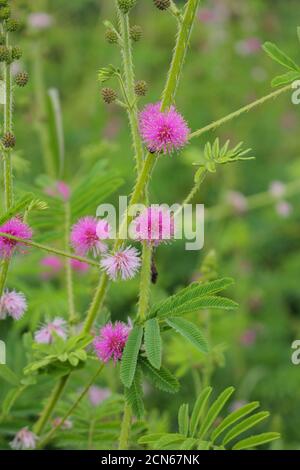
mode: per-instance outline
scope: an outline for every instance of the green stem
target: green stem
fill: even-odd
[[[149,300],[151,277],[151,269],[152,253],[152,249],[150,245],[145,242],[143,243],[142,264],[140,279],[139,298],[138,311],[137,315],[140,320],[143,321],[145,320],[149,305]]]
[[[69,374],[60,379],[52,393],[47,404],[42,413],[40,417],[36,423],[33,429],[33,430],[36,435],[40,435],[51,416],[55,406],[58,399],[61,395],[64,389],[68,379],[69,378]]]
[[[267,95],[241,108],[236,111],[231,113],[224,117],[190,134],[189,139],[190,140],[196,137],[198,137],[207,132],[215,129],[237,117],[246,112],[247,112],[269,100],[274,99],[283,93],[291,89],[291,85],[288,85]]]
[[[69,409],[64,416],[60,421],[59,424],[54,427],[53,428],[39,443],[38,447],[41,448],[45,446],[53,436],[56,432],[57,430],[61,428],[66,421],[71,415],[88,392],[90,388],[104,368],[104,364],[102,363],[92,378],[88,383],[80,394],[76,401],[74,403]]]
[[[124,413],[121,428],[120,436],[119,441],[119,445],[118,449],[121,450],[127,450],[128,446],[130,431],[132,419],[132,411],[131,406],[127,403],[125,401],[124,409]]]
[[[138,119],[138,113],[136,101],[136,97],[134,89],[135,83],[134,70],[132,54],[132,49],[130,33],[129,15],[122,13],[117,4],[120,29],[123,64],[124,73],[126,89],[126,96],[129,102],[128,113],[129,120],[132,136],[135,155],[138,174],[141,171],[143,162],[143,145],[140,137]]]
[[[86,263],[92,266],[99,267],[99,263],[90,259],[89,259],[70,253],[64,251],[53,247],[47,246],[31,240],[27,240],[8,234],[9,233],[0,232],[0,236],[14,240],[23,244],[24,245],[34,247],[54,254],[72,259],[78,260],[78,261]]]
[[[9,266],[9,259],[7,258],[3,260],[1,266],[0,287],[0,297],[2,296],[4,289],[7,277]]]
[[[72,270],[71,265],[71,259],[67,257],[65,259],[66,287],[67,286],[68,307],[69,317],[69,322],[72,330],[76,321],[76,316],[74,299],[73,282]],[[71,218],[70,208],[70,204],[67,200],[64,205],[65,211],[65,250],[67,251],[69,248],[70,218]]]
[[[83,327],[83,333],[88,333],[92,327],[93,324],[102,306],[104,299],[108,286],[108,277],[104,272],[100,279],[100,281],[98,286],[87,314],[86,320]]]

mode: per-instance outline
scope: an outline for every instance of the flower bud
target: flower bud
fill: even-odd
[[[117,97],[117,95],[116,91],[111,88],[103,88],[101,92],[103,100],[105,103],[109,104],[113,103],[116,99]]]
[[[0,62],[5,62],[9,61],[10,57],[10,53],[9,49],[5,46],[0,46]]]
[[[15,78],[15,82],[18,86],[23,87],[28,83],[29,77],[28,73],[25,71],[24,71],[16,74]]]
[[[0,6],[0,21],[1,21],[9,19],[11,12],[10,7],[8,6]]]
[[[12,59],[15,60],[19,60],[22,56],[22,51],[20,47],[16,46],[12,48]]]
[[[6,24],[6,27],[7,31],[12,32],[14,32],[19,31],[20,27],[21,26],[19,21],[14,19],[9,19]]]
[[[134,90],[135,90],[135,94],[138,96],[145,96],[148,90],[148,86],[146,82],[142,80],[136,82]]]
[[[113,44],[118,42],[118,37],[117,33],[113,30],[111,29],[107,29],[105,32],[105,38],[108,43]]]
[[[2,138],[2,143],[5,148],[12,148],[14,147],[16,143],[16,139],[13,133],[9,132],[8,132],[4,134]]]
[[[127,14],[134,5],[135,5],[136,1],[137,0],[118,0],[118,5],[122,13]]]
[[[170,0],[154,0],[154,3],[156,7],[160,10],[167,10],[170,6],[171,3]]]
[[[138,42],[142,37],[142,28],[140,26],[136,25],[135,25],[131,27],[130,28],[130,37],[134,42]]]

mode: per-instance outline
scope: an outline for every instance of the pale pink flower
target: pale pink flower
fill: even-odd
[[[56,181],[54,185],[45,189],[45,193],[50,196],[53,197],[58,197],[62,199],[66,202],[70,199],[71,191],[69,185],[68,185],[63,181]]]
[[[110,237],[111,228],[108,222],[104,219],[100,219],[97,223],[96,229],[96,233],[99,239],[103,240],[105,239],[109,239]]]
[[[174,106],[171,107],[163,112],[161,110],[161,103],[159,102],[155,104],[148,104],[140,114],[140,129],[143,140],[150,152],[157,152],[170,153],[183,147],[187,143],[188,137],[190,131],[184,119],[176,110]]]
[[[269,187],[269,191],[271,195],[275,198],[279,198],[283,197],[284,193],[285,193],[286,187],[284,183],[280,181],[274,180],[276,181],[272,181]]]
[[[276,211],[279,216],[283,218],[286,218],[290,216],[293,210],[293,208],[291,204],[286,201],[280,201],[276,206]]]
[[[142,211],[140,215],[133,221],[134,232],[135,232],[134,239],[141,241],[145,241],[156,246],[165,241],[171,240],[174,236],[174,219],[170,211],[164,208],[157,206],[152,206]]]
[[[241,193],[237,191],[229,191],[227,194],[227,199],[229,203],[232,207],[236,213],[240,215],[245,213],[247,211],[248,207],[248,202],[246,197]]]
[[[14,291],[9,291],[7,290],[0,299],[0,318],[5,319],[7,315],[12,317],[15,320],[19,320],[24,314],[27,309],[27,304],[26,299],[23,293]]]
[[[13,218],[4,223],[0,228],[0,232],[20,238],[26,240],[32,238],[32,232],[31,228],[17,217],[13,217]],[[11,239],[4,236],[0,236],[0,256],[7,258],[11,256],[15,248],[20,248],[25,245],[22,242]]]
[[[240,337],[240,342],[242,346],[248,347],[253,345],[256,341],[257,337],[257,333],[256,329],[246,329]]]
[[[103,229],[101,230],[102,238],[100,239],[97,233],[97,228],[99,224],[98,220],[94,217],[90,216],[86,216],[78,220],[76,224],[72,226],[71,235],[71,243],[74,249],[78,254],[82,255],[86,255],[90,250],[96,256],[103,252],[107,251],[107,246],[102,240],[109,238],[109,226],[107,222],[107,231],[105,234]]]
[[[36,443],[38,438],[33,432],[29,431],[27,427],[25,427],[18,431],[14,438],[10,443],[11,448],[15,450],[22,450],[35,449],[36,447]]]
[[[103,388],[96,386],[91,386],[89,390],[88,395],[90,401],[93,406],[97,406],[105,400],[110,397],[111,393],[111,391],[107,388]]]
[[[46,324],[39,329],[35,334],[35,340],[37,343],[50,344],[55,340],[56,335],[64,340],[65,340],[67,336],[66,331],[66,321],[60,317],[56,317],[53,321]]]
[[[100,360],[107,362],[111,359],[113,359],[115,363],[122,358],[123,351],[127,341],[130,330],[129,326],[122,322],[117,321],[114,325],[111,322],[107,324],[100,329],[100,335],[95,337],[93,344],[96,353]]]
[[[236,44],[235,48],[237,53],[242,56],[246,56],[257,53],[261,48],[261,42],[258,38],[254,37],[251,37],[244,40],[238,41]]]
[[[43,30],[48,28],[52,26],[54,22],[53,17],[47,13],[45,12],[37,12],[35,13],[31,13],[28,17],[28,24],[32,29],[39,30]]]
[[[63,430],[68,430],[72,429],[73,425],[73,423],[71,420],[67,419],[64,421],[62,425],[61,426],[62,420],[62,418],[61,417],[57,417],[53,419],[52,424],[54,428],[60,426],[60,429]]]
[[[133,247],[129,246],[124,249],[121,249],[111,254],[104,255],[100,263],[102,269],[106,272],[110,279],[115,280],[119,277],[124,280],[134,277],[138,270],[140,266],[141,262],[138,250]]]
[[[88,263],[82,262],[76,259],[71,259],[71,267],[74,271],[78,272],[83,273],[88,271],[90,266],[89,265]]]
[[[42,273],[42,277],[45,279],[51,279],[51,278],[56,276],[62,269],[63,268],[63,264],[61,260],[58,256],[54,256],[50,255],[43,258],[40,263],[44,268],[46,268],[45,272]]]

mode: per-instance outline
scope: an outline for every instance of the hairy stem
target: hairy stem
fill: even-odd
[[[143,243],[142,266],[141,271],[140,282],[139,295],[138,314],[137,312],[138,318],[142,321],[144,321],[148,310],[151,278],[152,247],[146,242]]]
[[[128,448],[128,444],[131,425],[132,419],[132,411],[131,406],[127,403],[125,401],[123,418],[122,422],[120,435],[119,440],[119,445],[118,449],[121,450],[127,450]]]
[[[213,130],[230,121],[235,118],[239,117],[242,114],[249,111],[258,106],[272,99],[274,99],[283,93],[291,89],[291,85],[288,85],[267,95],[241,108],[236,111],[231,113],[224,117],[190,134],[189,138],[190,140],[196,137],[198,137],[207,132]]]

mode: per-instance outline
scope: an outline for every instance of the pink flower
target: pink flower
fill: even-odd
[[[283,218],[286,218],[290,216],[293,210],[293,207],[286,201],[280,201],[276,206],[276,211],[279,216]]]
[[[31,228],[17,217],[13,217],[13,218],[4,223],[0,228],[0,232],[20,238],[24,239],[24,240],[32,238],[32,232]],[[12,254],[15,248],[20,247],[25,245],[21,242],[8,238],[4,236],[0,236],[0,255],[3,257],[10,257]]]
[[[102,260],[101,260],[100,264],[103,269],[112,280],[116,280],[120,276],[124,280],[134,277],[140,266],[141,262],[139,256],[139,252],[133,247],[129,246],[126,248],[118,251],[112,254],[104,255]]]
[[[89,264],[84,262],[82,262],[76,259],[71,259],[71,266],[74,271],[83,273],[89,270]]]
[[[243,214],[247,211],[248,207],[248,202],[246,197],[241,193],[237,191],[229,191],[227,195],[227,199],[229,203],[237,214],[239,215]]]
[[[96,353],[100,360],[104,362],[108,362],[112,358],[115,363],[122,358],[123,351],[127,341],[130,330],[130,327],[124,323],[117,321],[114,325],[110,322],[100,329],[100,335],[95,338],[93,343]]]
[[[244,347],[251,346],[256,342],[257,337],[257,333],[256,329],[246,329],[242,335],[241,334],[240,341],[241,345],[246,346]]]
[[[46,268],[46,272],[43,273],[43,278],[45,279],[49,279],[53,277],[63,268],[63,264],[61,260],[58,256],[47,256],[42,259],[40,263],[41,265],[42,266]]]
[[[111,393],[109,389],[107,388],[103,388],[96,386],[92,386],[89,390],[88,396],[90,401],[93,406],[97,406],[109,397],[110,397]]]
[[[59,181],[55,182],[54,186],[46,188],[45,193],[52,197],[59,197],[63,199],[64,201],[68,201],[70,197],[71,193],[70,187],[63,181]]]
[[[101,226],[101,230],[99,229],[100,223],[95,217],[90,216],[86,216],[78,220],[78,222],[72,227],[71,236],[71,243],[74,249],[78,254],[82,255],[86,255],[90,250],[96,256],[103,252],[107,250],[106,246],[101,240],[105,239],[109,238],[109,224],[106,222],[107,231],[106,229],[106,233],[103,228],[103,223]],[[97,233],[97,229],[101,235],[101,239]]]
[[[25,427],[18,431],[14,438],[10,443],[11,448],[16,450],[20,450],[35,449],[36,446],[36,442],[38,438],[33,432],[29,431],[27,427]]]
[[[244,56],[250,55],[256,53],[260,50],[261,46],[261,42],[258,38],[254,37],[251,37],[244,40],[237,42],[235,47],[236,51],[239,55]]]
[[[285,191],[286,188],[284,183],[276,180],[271,182],[269,189],[270,194],[275,198],[280,198],[284,195]]]
[[[170,153],[183,147],[187,142],[189,133],[189,129],[184,119],[176,110],[174,106],[171,106],[169,110],[161,112],[161,104],[159,101],[157,104],[148,104],[140,114],[140,131],[143,139],[150,152],[157,152]]]
[[[156,246],[165,241],[172,239],[174,236],[174,220],[172,214],[167,209],[157,206],[152,206],[141,212],[141,213],[133,222],[135,234],[134,238],[140,241],[146,241]]]
[[[53,427],[57,427],[60,426],[60,429],[65,430],[67,430],[72,429],[73,425],[72,421],[68,419],[67,418],[61,426],[62,420],[62,418],[61,417],[57,417],[53,419],[52,423]]]
[[[15,320],[19,320],[24,314],[27,309],[27,304],[26,299],[23,293],[12,291],[6,291],[0,299],[0,318],[5,319],[7,315],[11,316]]]
[[[46,29],[52,26],[53,22],[53,17],[47,13],[45,12],[37,12],[35,13],[31,13],[28,17],[28,23],[30,27],[37,30],[41,30]]]
[[[53,321],[46,324],[35,333],[35,341],[38,343],[51,344],[55,339],[55,334],[64,340],[67,338],[66,331],[66,321],[60,317],[56,317]]]

